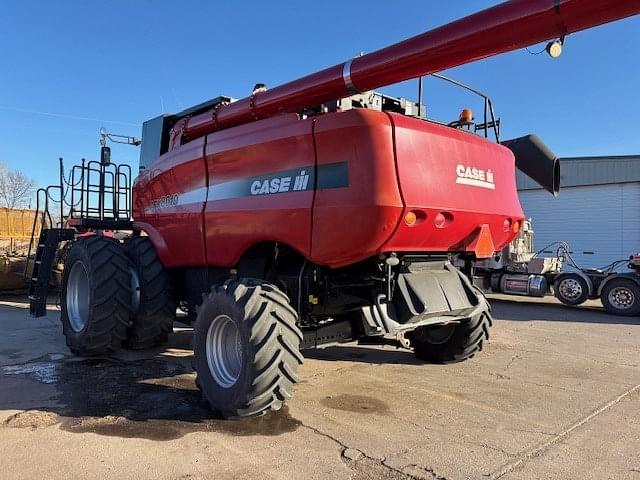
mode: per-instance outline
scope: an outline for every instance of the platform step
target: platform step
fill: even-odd
[[[75,230],[71,229],[44,229],[41,231],[33,269],[31,281],[29,289],[30,313],[32,316],[39,317],[46,315],[46,301],[48,294],[51,273],[57,250],[60,242],[73,239],[75,235]]]

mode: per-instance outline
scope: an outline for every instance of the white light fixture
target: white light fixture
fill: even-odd
[[[563,47],[563,39],[557,39],[548,43],[546,47],[546,50],[549,56],[553,58],[557,58],[561,55]]]

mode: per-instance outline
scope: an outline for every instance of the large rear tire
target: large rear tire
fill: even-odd
[[[125,240],[125,248],[136,274],[139,291],[138,307],[127,335],[126,346],[132,349],[142,349],[151,348],[166,342],[169,334],[172,330],[176,315],[177,305],[171,278],[158,257],[154,247],[148,237],[135,237]]]
[[[304,359],[298,349],[303,336],[296,324],[298,315],[289,304],[287,296],[274,286],[259,280],[230,281],[223,286],[216,287],[205,297],[199,309],[194,330],[194,351],[197,374],[197,384],[211,408],[225,418],[246,417],[256,415],[268,410],[279,410],[284,401],[291,398],[293,385],[298,381],[297,369]]]
[[[488,341],[490,328],[492,324],[492,317],[488,310],[465,320],[460,323],[454,323],[447,325],[422,327],[417,329],[410,337],[410,342],[416,356],[422,360],[434,363],[457,363],[471,358],[483,349],[484,342]]]
[[[120,348],[127,335],[130,323],[132,293],[130,279],[129,263],[123,248],[117,241],[96,235],[82,238],[74,242],[70,248],[65,260],[61,296],[61,318],[67,345],[74,354],[88,356],[105,354]]]

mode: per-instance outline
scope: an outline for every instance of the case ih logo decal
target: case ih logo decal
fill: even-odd
[[[179,194],[171,194],[152,200],[150,208],[146,208],[146,213],[153,213],[174,207],[183,207],[189,205],[199,205],[208,202],[251,196],[260,196],[298,192],[316,189],[327,189],[349,187],[348,162],[340,162],[316,166],[312,165],[301,167],[291,170],[238,179],[217,183],[208,187],[203,187],[183,192]]]
[[[251,184],[250,191],[251,195],[259,195],[280,193],[284,193],[292,191],[302,191],[306,190],[311,186],[309,182],[310,175],[308,174],[306,169],[302,169],[295,177],[288,176],[271,178],[262,180],[263,179],[254,180]]]
[[[247,196],[256,196],[280,194],[317,189],[349,187],[348,170],[348,164],[344,162],[337,163],[320,165],[317,168],[313,165],[251,177],[223,182],[210,186],[207,193],[207,201],[222,200]]]
[[[490,169],[486,171],[475,167],[466,166],[459,163],[456,168],[456,172],[457,176],[456,183],[466,185],[490,189],[495,190],[494,176],[493,173]]]

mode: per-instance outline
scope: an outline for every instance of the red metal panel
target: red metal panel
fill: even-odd
[[[398,188],[393,148],[392,128],[388,115],[375,111],[360,109],[341,113],[328,114],[317,118],[315,132],[318,169],[327,164],[345,160],[348,164],[348,188],[338,188],[318,189],[314,203],[313,226],[312,259],[315,263],[337,267],[363,260],[375,254],[395,230],[403,209],[403,205]]]
[[[133,193],[133,215],[137,223],[137,227],[146,231],[157,250],[162,261],[167,267],[193,265],[202,265],[206,263],[205,256],[202,217],[206,192],[207,180],[204,158],[204,138],[200,138],[164,155],[142,172],[135,182]]]
[[[352,264],[382,252],[440,252],[473,250],[481,228],[490,231],[492,241],[498,250],[513,238],[513,222],[522,222],[523,216],[516,193],[513,155],[508,149],[467,132],[413,118],[363,109],[328,114],[309,120],[301,120],[294,114],[271,118],[213,134],[185,145],[160,158],[137,180],[134,200],[136,224],[148,232],[167,266],[202,265],[233,266],[248,248],[263,241],[277,241],[290,246],[314,263],[336,267]],[[294,192],[295,176],[305,171],[310,177],[308,188]],[[286,177],[291,188],[269,191],[273,178],[280,180]],[[417,213],[417,222],[410,227],[402,220],[409,210]],[[336,172],[345,177],[336,180]]]
[[[511,0],[388,47],[321,71],[194,117],[188,120],[184,134],[191,139],[213,131],[249,122],[283,112],[300,112],[307,108],[348,96],[352,93],[354,87],[363,92],[509,51],[640,13],[640,2],[636,0]]]
[[[417,222],[410,227],[403,221],[391,240],[384,247],[385,251],[443,252],[450,251],[464,251],[470,248],[480,226],[484,224],[489,226],[493,242],[498,251],[515,236],[510,225],[516,221],[522,222],[523,216],[516,190],[514,157],[510,150],[471,133],[434,123],[394,114],[389,114],[394,126],[398,172],[402,194],[406,207],[405,212],[418,211]]]
[[[206,159],[209,177],[209,194],[205,212],[207,251],[207,261],[209,265],[233,266],[244,252],[253,245],[265,241],[277,241],[290,246],[309,258],[311,233],[311,209],[313,198],[313,188],[303,191],[267,194],[252,194],[251,186],[256,177],[278,176],[278,172],[300,171],[314,167],[314,151],[311,120],[299,120],[295,113],[252,123],[230,130],[220,131],[207,137],[206,148]],[[286,177],[292,177],[290,173],[281,173]]]

